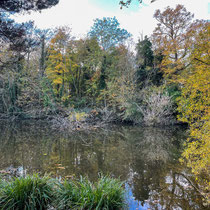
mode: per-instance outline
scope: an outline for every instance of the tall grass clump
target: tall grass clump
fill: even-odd
[[[53,206],[54,206],[58,209],[73,209],[79,206],[80,198],[80,191],[76,183],[73,181],[70,182],[70,181],[65,180],[64,183],[58,183],[58,187],[56,189],[56,194],[55,192],[56,198],[56,199]]]
[[[66,181],[57,188],[57,197],[55,205],[57,209],[111,209],[109,210],[116,209],[121,209],[125,204],[124,200],[125,198],[125,191],[122,186],[123,184],[120,180],[111,178],[107,176],[102,176],[98,181],[94,183],[90,182],[87,178],[81,178],[76,181]]]
[[[96,184],[95,182],[95,187],[93,192],[94,194],[94,206],[98,209],[104,208],[107,209],[120,209],[125,205],[124,201],[125,197],[125,191],[122,185],[123,185],[123,181],[122,183],[119,179],[114,179],[106,176],[104,177],[102,176]]]
[[[1,188],[0,191],[0,209],[5,210],[25,210],[40,209],[44,210],[48,208],[49,204],[52,202],[53,194],[53,182],[49,177],[45,177],[41,178],[37,175],[32,175],[34,176],[31,176],[16,178],[8,182],[4,181],[0,181]]]

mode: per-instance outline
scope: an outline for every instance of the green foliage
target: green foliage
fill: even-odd
[[[137,73],[137,87],[141,89],[150,86],[157,85],[155,86],[160,86],[162,83],[163,79],[163,75],[159,68],[156,65],[157,56],[154,56],[154,53],[152,49],[152,44],[148,38],[149,37],[145,36],[144,40],[141,41],[139,40],[136,46],[137,53],[136,56],[136,64],[138,65],[136,75]]]
[[[80,178],[80,180],[72,181],[66,181],[57,188],[57,193],[56,205],[57,209],[121,209],[125,205],[124,201],[125,193],[122,187],[122,183],[120,180],[111,178],[107,176],[102,176],[98,181],[94,183],[90,182],[87,178]]]
[[[125,109],[124,112],[121,113],[121,118],[122,116],[123,121],[134,122],[132,123],[138,124],[143,122],[143,115],[140,109],[139,110],[139,106],[136,102],[132,102],[132,101],[125,104],[127,105],[123,108]]]
[[[72,97],[70,102],[69,103],[70,106],[76,109],[78,109],[82,108],[87,107],[90,102],[90,98],[83,96],[85,97],[80,98],[74,97]]]
[[[49,107],[53,109],[55,108],[55,104],[56,98],[54,93],[53,90],[52,86],[49,80],[47,79],[49,78],[43,77],[41,82],[40,82],[42,93],[42,95],[41,95],[44,107]]]
[[[15,178],[9,181],[5,181],[0,178],[0,209],[5,210],[9,209],[14,210],[20,210],[27,209],[25,210],[36,209],[48,209],[53,206],[57,209],[121,209],[125,205],[124,201],[125,197],[125,191],[123,188],[123,183],[118,179],[114,179],[107,176],[101,176],[98,181],[94,183],[91,182],[86,178],[79,177],[81,178],[79,180],[75,180],[60,182],[45,176],[42,178],[37,175],[23,177],[19,178]]]
[[[146,88],[152,86],[160,86],[162,85],[164,81],[163,79],[163,75],[159,68],[146,67],[144,68],[139,68],[136,73],[137,79],[137,87],[140,89]]]
[[[154,57],[152,48],[152,44],[148,38],[149,37],[145,36],[144,40],[141,41],[139,40],[136,46],[137,53],[136,57],[137,61],[137,65],[138,64],[140,68],[144,68],[148,66],[151,67],[153,67],[153,63]]]
[[[16,178],[11,181],[7,182],[5,181],[1,181],[0,200],[0,208],[4,210],[9,209],[19,210],[28,209],[47,209],[50,202],[51,204],[53,197],[53,187],[52,182],[49,177],[45,177],[41,178],[37,175],[32,175],[34,176],[27,176],[26,178],[20,177],[22,178]]]
[[[181,91],[178,85],[176,84],[171,84],[167,86],[166,85],[166,90],[169,95],[172,99],[175,104],[177,98],[181,96]]]
[[[19,107],[18,106],[17,100],[21,93],[20,90],[20,79],[17,79],[17,74],[12,74],[14,75],[8,74],[10,75],[5,75],[5,80],[3,81],[3,85],[1,98],[0,100],[2,100],[3,107],[2,107],[5,112],[10,115],[17,115],[21,113],[21,111]]]

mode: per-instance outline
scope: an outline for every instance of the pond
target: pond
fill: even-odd
[[[25,123],[18,122],[10,124],[4,122],[0,124],[0,170],[16,169],[16,172],[22,174],[31,174],[34,172],[38,172],[42,174],[49,173],[53,176],[59,177],[86,176],[92,181],[97,180],[100,173],[107,174],[113,177],[118,177],[125,182],[125,187],[127,191],[126,199],[128,204],[129,209],[205,209],[202,204],[202,200],[196,189],[197,188],[192,175],[189,169],[179,163],[179,160],[186,136],[186,131],[179,127],[155,128],[149,128],[133,126],[113,126],[109,128],[85,132],[79,131],[72,133],[62,132],[51,129],[45,122]]]

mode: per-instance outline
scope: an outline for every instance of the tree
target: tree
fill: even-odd
[[[28,24],[17,24],[12,20],[10,19],[8,14],[13,13],[18,13],[23,11],[40,10],[48,8],[55,5],[60,1],[58,0],[40,0],[36,1],[32,0],[2,0],[0,3],[0,43],[1,45],[5,45],[9,44],[11,49],[15,51],[21,51],[25,46],[26,48],[26,41],[24,38],[25,35],[27,30]]]
[[[88,34],[90,37],[94,38],[98,41],[100,46],[103,48],[103,52],[100,70],[98,80],[98,87],[102,94],[100,98],[104,98],[102,99],[105,103],[105,94],[107,86],[108,73],[107,71],[112,64],[112,62],[110,58],[111,54],[115,51],[115,47],[119,46],[121,44],[132,35],[126,31],[128,30],[122,29],[118,26],[121,26],[115,16],[114,18],[110,18],[96,19],[93,26]]]
[[[136,77],[135,58],[134,54],[127,46],[121,45],[112,50],[114,51],[107,56],[106,85],[106,90],[105,92],[107,96],[107,101],[108,106],[112,108],[118,116],[122,121],[122,119],[127,121],[138,122],[139,116],[137,112],[135,112],[135,108],[134,104],[136,101]]]
[[[29,35],[28,31],[32,32],[33,24],[32,22],[22,24],[18,24],[9,18],[9,14],[13,13],[17,13],[21,12],[34,10],[35,11],[45,9],[55,5],[60,1],[58,0],[1,0],[0,3],[0,52],[1,50],[0,59],[0,69],[1,73],[5,68],[7,73],[4,75],[4,79],[3,86],[4,86],[2,98],[3,99],[5,108],[7,112],[13,112],[18,110],[17,106],[17,100],[20,93],[21,80],[20,76],[22,74],[24,59],[25,54],[27,54],[27,69],[29,66],[29,57],[31,49],[37,44],[33,36]]]
[[[98,78],[98,71],[100,67],[102,58],[102,51],[96,39],[94,38],[84,38],[86,39],[82,39],[75,41],[74,45],[74,62],[78,64],[78,69],[75,76],[77,89],[78,90],[77,99],[81,100],[80,99],[80,97],[86,98],[84,97],[88,95],[87,99],[88,101],[93,100],[98,93],[98,84],[97,86]]]
[[[55,35],[51,40],[49,45],[48,54],[48,58],[46,72],[47,77],[51,80],[55,94],[56,95],[58,100],[60,100],[64,95],[65,82],[69,79],[67,75],[69,70],[68,69],[68,65],[69,67],[71,61],[70,60],[68,55],[67,54],[67,47],[69,39],[69,35],[66,28],[59,28],[56,33]],[[68,92],[68,97],[70,94],[69,89]]]
[[[102,19],[95,19],[94,21],[94,25],[92,26],[90,31],[89,34],[90,37],[95,37],[104,50],[107,50],[111,48],[112,47],[114,47],[119,44],[122,43],[132,35],[124,29],[120,29],[120,25],[116,17],[112,18],[105,18],[105,17]]]
[[[58,5],[59,0],[24,0],[1,0],[0,3],[0,8],[4,10],[4,11],[11,12],[18,12],[34,10],[39,10],[46,9],[50,7],[55,6],[57,3]]]
[[[152,48],[152,44],[146,35],[145,37],[142,41],[138,40],[136,47],[137,54],[136,55],[136,62],[138,67],[137,72],[137,84],[140,89],[141,89],[153,84],[154,85],[158,85],[161,83],[162,79],[162,72],[160,72],[160,69],[155,65],[157,58],[157,56],[154,56],[154,54]]]
[[[210,63],[210,55],[209,51],[210,47],[209,37],[210,29],[210,23],[201,21],[199,25],[198,25],[190,30],[194,38],[194,42],[192,44],[190,48],[190,54],[189,59],[191,64],[185,71],[181,78],[182,84],[182,93],[178,100],[179,121],[188,123],[190,127],[190,136],[188,144],[186,149],[183,154],[183,157],[186,158],[188,167],[192,167],[192,172],[196,175],[205,174],[204,179],[199,176],[197,177],[203,187],[203,192],[208,191],[210,187],[209,182],[209,169],[210,161],[209,156],[210,140],[210,85],[209,83],[210,79],[210,73],[209,69]]]
[[[43,76],[46,68],[46,57],[47,53],[46,46],[47,41],[48,41],[52,38],[53,34],[53,31],[49,29],[43,29],[45,30],[37,29],[36,28],[35,33],[36,35],[40,44],[40,49],[41,47],[40,54],[39,67],[40,75]]]
[[[145,36],[144,40],[141,41],[139,40],[136,46],[137,54],[136,58],[137,60],[137,64],[138,64],[140,68],[145,68],[146,66],[153,67],[153,63],[154,57],[152,48],[152,44],[148,38],[149,37]]]
[[[158,26],[155,29],[153,33],[153,42],[155,49],[156,53],[162,53],[163,55],[162,65],[161,66],[164,73],[165,78],[169,80],[174,80],[179,73],[187,66],[185,59],[188,54],[188,50],[191,44],[191,37],[189,33],[189,28],[192,22],[193,15],[189,12],[186,9],[183,5],[177,5],[175,9],[168,7],[162,13],[160,10],[156,10],[154,17],[158,22]]]
[[[2,95],[2,99],[4,102],[4,109],[7,113],[11,113],[16,114],[20,111],[20,108],[18,100],[23,96],[26,89],[28,90],[30,88],[25,88],[26,75],[30,75],[32,78],[31,72],[30,65],[29,67],[31,53],[36,49],[38,43],[34,36],[34,27],[32,22],[21,24],[17,24],[12,20],[10,20],[6,15],[4,20],[1,19],[0,36],[0,47],[1,51],[0,58],[0,77],[2,76],[4,79],[2,83],[3,84]],[[30,95],[32,95],[30,91]]]
[[[15,52],[22,52],[26,50],[29,41],[27,38],[27,30],[29,30],[33,27],[33,23],[31,22],[26,23],[22,24],[17,24],[12,20],[6,14],[2,13],[0,13],[0,46],[3,47],[7,47],[8,50]]]

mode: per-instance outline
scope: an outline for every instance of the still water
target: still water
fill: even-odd
[[[53,176],[59,177],[86,176],[93,181],[97,179],[99,173],[108,174],[113,177],[120,177],[125,183],[125,187],[127,191],[127,201],[129,209],[170,209],[185,209],[204,209],[201,198],[196,190],[196,185],[192,175],[187,168],[179,163],[183,143],[186,139],[186,134],[185,130],[179,127],[155,128],[148,128],[128,126],[114,126],[111,128],[97,130],[86,132],[78,131],[74,133],[70,133],[52,130],[47,126],[45,122],[27,123],[22,123],[18,122],[11,124],[0,122],[0,170],[7,170],[14,167],[19,173],[26,174],[30,174],[34,172],[38,172],[42,174],[49,173]]]

